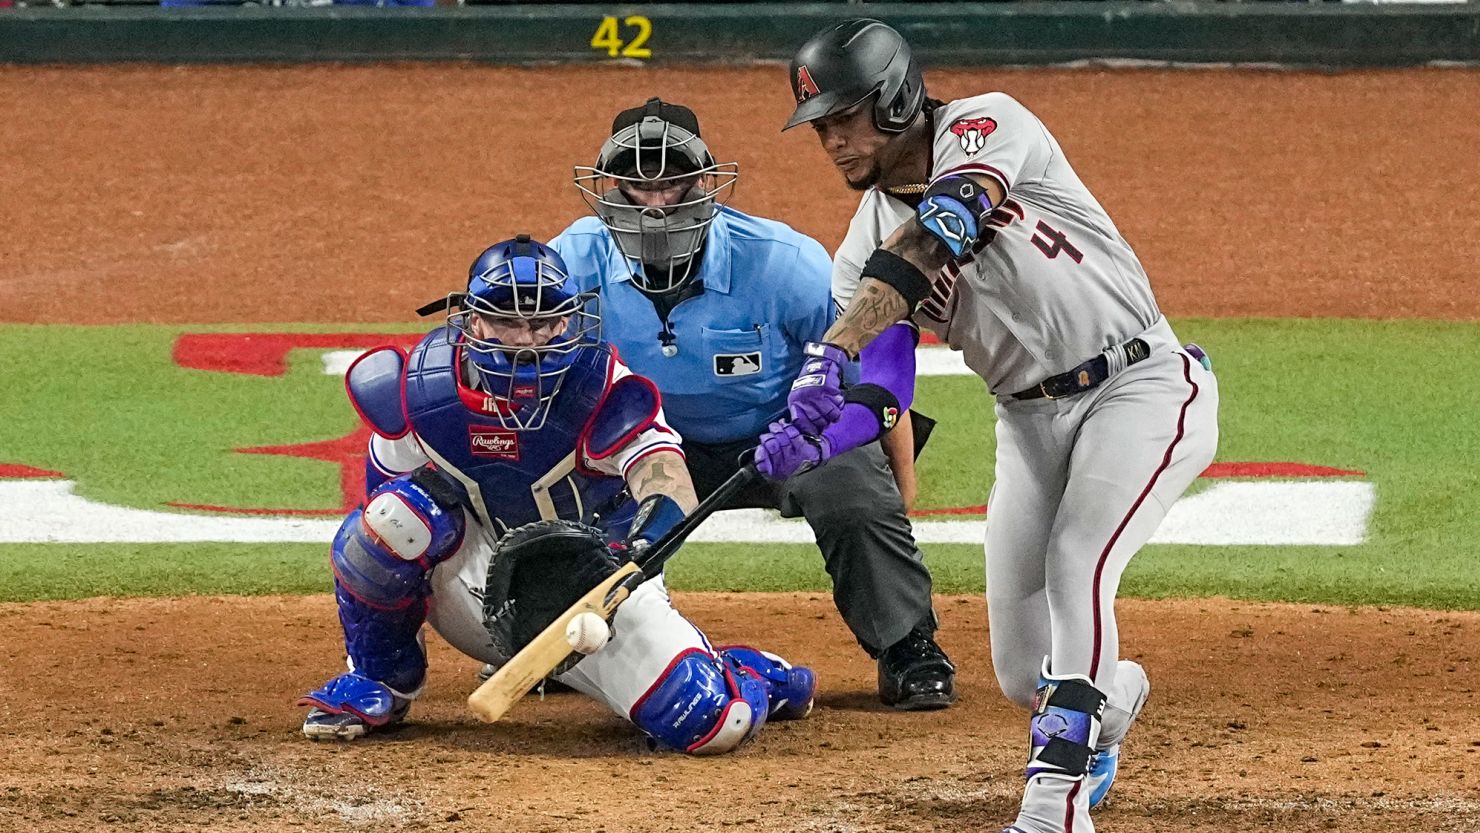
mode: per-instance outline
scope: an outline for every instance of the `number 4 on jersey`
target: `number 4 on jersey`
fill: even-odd
[[[1083,261],[1083,253],[1071,244],[1063,233],[1049,226],[1044,221],[1039,220],[1036,225],[1034,235],[1029,240],[1050,259],[1055,259],[1061,252],[1066,254],[1077,264]]]

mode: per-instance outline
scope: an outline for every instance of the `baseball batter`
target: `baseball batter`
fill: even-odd
[[[1103,798],[1117,770],[1120,746],[1150,689],[1142,667],[1119,657],[1114,602],[1121,573],[1169,508],[1215,456],[1218,390],[1206,356],[1193,345],[1181,346],[1157,305],[1141,264],[1042,122],[1011,96],[996,92],[946,103],[927,98],[919,69],[901,35],[876,20],[854,20],[819,32],[800,49],[789,68],[796,109],[786,128],[810,123],[831,161],[862,199],[834,261],[833,291],[843,313],[817,345],[791,392],[791,424],[775,427],[762,438],[763,453],[801,466],[816,465],[889,427],[890,415],[907,406],[913,394],[913,326],[926,327],[959,352],[996,397],[997,457],[986,541],[987,592],[994,669],[1005,696],[1031,712],[1027,785],[1012,833],[1084,833],[1094,828],[1087,810]],[[872,414],[841,396],[841,365],[862,353],[862,376],[890,393]]]
[[[463,654],[499,666],[585,592],[615,571],[625,553],[656,541],[698,503],[675,432],[666,423],[655,386],[627,369],[607,345],[598,341],[597,299],[577,292],[558,253],[524,235],[489,247],[473,264],[467,290],[423,310],[446,308],[448,324],[429,333],[408,355],[389,347],[367,352],[349,369],[345,385],[357,411],[373,431],[367,468],[368,502],[347,517],[330,549],[349,669],[302,699],[311,708],[302,729],[309,738],[352,738],[400,722],[424,686],[428,663],[419,633],[426,622]],[[697,754],[728,752],[752,736],[767,720],[805,717],[817,683],[811,671],[748,647],[713,648],[703,633],[673,608],[660,578],[641,585],[614,615],[609,642],[595,645],[590,634],[573,634],[572,644],[591,656],[567,661],[557,679],[608,706],[665,746]]]

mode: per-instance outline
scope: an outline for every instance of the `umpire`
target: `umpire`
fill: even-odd
[[[717,164],[701,137],[697,117],[689,108],[654,99],[617,115],[593,167],[576,166],[576,184],[597,216],[579,219],[552,242],[584,290],[600,290],[605,339],[614,344],[627,364],[659,385],[669,423],[682,434],[687,463],[701,498],[738,469],[738,459],[786,409],[788,390],[802,363],[804,343],[819,340],[835,318],[830,287],[831,262],[821,244],[781,223],[753,217],[724,205],[739,175],[736,163]],[[825,469],[799,474],[784,482],[756,484],[729,507],[776,508],[786,517],[804,517],[813,529],[833,584],[835,605],[863,648],[878,661],[880,699],[902,711],[943,708],[954,702],[954,667],[935,641],[930,577],[914,540],[901,494],[877,441],[834,459]]]

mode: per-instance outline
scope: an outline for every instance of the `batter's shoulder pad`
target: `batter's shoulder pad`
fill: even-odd
[[[643,432],[655,424],[661,407],[661,398],[655,383],[643,376],[632,374],[616,381],[590,418],[582,435],[581,443],[586,457],[593,460],[606,458],[619,451]]]
[[[346,373],[345,384],[349,398],[362,420],[375,432],[390,439],[398,439],[405,436],[410,429],[404,404],[403,382],[406,356],[400,349],[392,346],[385,346],[368,351],[355,360]]]
[[[518,527],[504,534],[494,548],[484,590],[484,623],[497,651],[511,658],[570,606],[620,568],[624,559],[609,548],[605,534],[597,528],[566,520],[544,520]]]

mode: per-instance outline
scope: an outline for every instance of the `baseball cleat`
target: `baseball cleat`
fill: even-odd
[[[717,648],[717,653],[731,665],[747,670],[766,683],[769,703],[769,720],[798,720],[807,717],[814,707],[817,679],[814,670],[804,666],[793,666],[778,655],[742,645],[730,645]]]
[[[809,668],[804,666],[791,666],[786,671],[787,678],[784,684],[775,686],[770,718],[774,720],[799,720],[809,716],[814,707],[817,682],[815,673]]]
[[[404,701],[387,722],[371,725],[362,716],[349,712],[333,713],[317,707],[310,710],[303,723],[302,730],[304,736],[312,740],[353,740],[363,736],[371,731],[384,730],[398,724],[409,710],[410,701]]]
[[[879,695],[882,702],[896,709],[907,711],[940,709],[950,705],[957,699],[954,688],[955,668],[929,632],[917,627],[902,639],[882,652],[878,658],[878,677]]]
[[[411,699],[399,694],[384,684],[351,671],[334,678],[321,687],[300,698],[298,705],[311,707],[302,726],[303,735],[311,739],[353,740],[373,730],[386,728],[402,721],[409,711]]]
[[[1089,789],[1088,806],[1092,809],[1101,803],[1108,793],[1114,781],[1118,767],[1120,745],[1116,744],[1108,749],[1096,751],[1091,757],[1090,766],[1085,782]]]
[[[1085,784],[1089,790],[1088,807],[1092,809],[1098,806],[1106,797],[1116,777],[1122,742],[1118,741],[1095,751],[1091,756]],[[1123,739],[1127,734],[1149,699],[1150,685],[1144,670],[1139,664],[1129,660],[1121,660],[1118,665],[1117,679],[1137,680],[1139,690],[1130,708],[1124,711],[1107,707],[1106,712],[1118,711],[1123,716],[1117,719],[1116,736]],[[1110,740],[1102,733],[1102,740]]]

